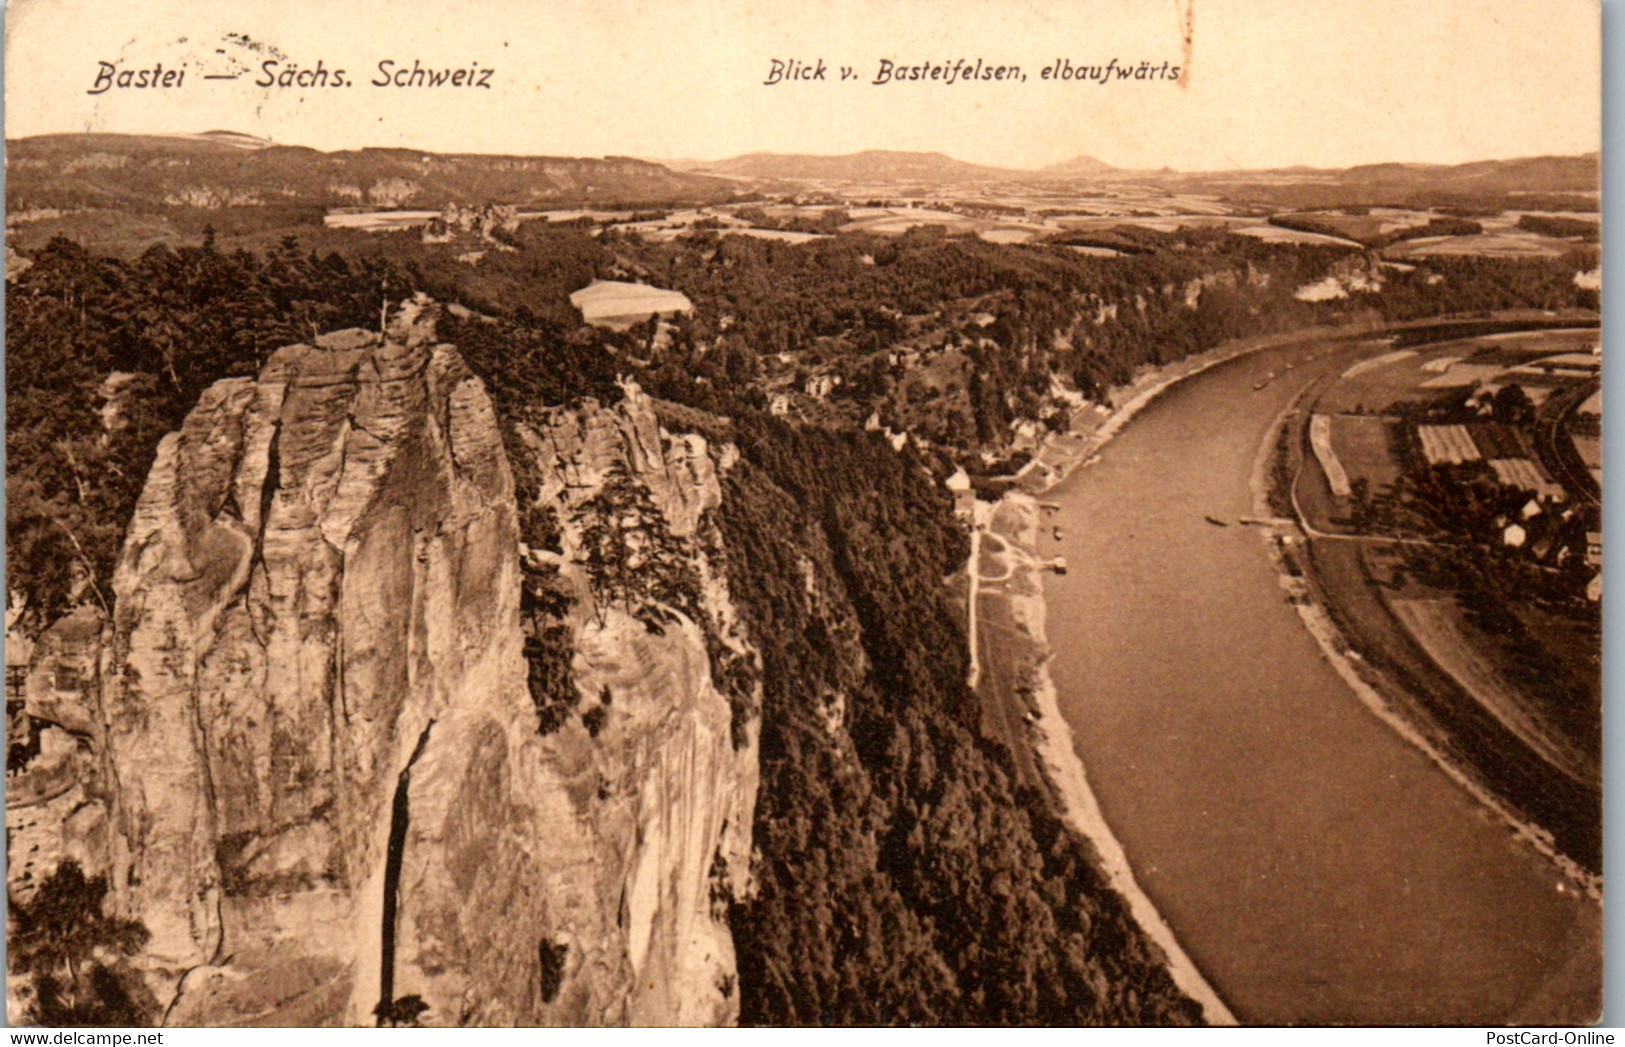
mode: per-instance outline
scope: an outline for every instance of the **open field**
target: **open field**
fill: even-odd
[[[1031,229],[1012,227],[1005,226],[982,230],[977,234],[984,240],[995,243],[1025,243],[1032,239],[1037,233]]]
[[[1422,369],[1427,359],[1409,350],[1397,350],[1352,366],[1342,376],[1341,380],[1323,395],[1317,409],[1329,414],[1362,414],[1385,413],[1390,406],[1397,403],[1422,401],[1430,398],[1431,394],[1419,390],[1419,386],[1429,375]]]
[[[1340,382],[1320,402],[1326,413],[1370,413],[1397,404],[1430,402],[1449,390],[1474,387],[1509,379],[1522,386],[1537,404],[1548,394],[1546,390],[1595,373],[1599,359],[1588,351],[1597,338],[1594,331],[1561,331],[1465,339],[1417,350],[1400,350],[1359,362],[1345,371]]]
[[[1505,369],[1502,365],[1457,361],[1448,365],[1439,373],[1421,383],[1419,388],[1432,389],[1449,389],[1474,386],[1494,379]]]
[[[1579,246],[1574,242],[1516,230],[1504,232],[1457,236],[1427,237],[1402,242],[1384,249],[1385,257],[1414,259],[1434,256],[1479,256],[1513,258],[1518,257],[1560,257]]]
[[[1482,456],[1464,425],[1421,425],[1416,428],[1424,456],[1429,464],[1459,464],[1480,460]]]
[[[775,230],[752,228],[731,228],[718,231],[720,235],[739,235],[790,243],[801,243],[828,238],[822,234],[781,230]]]
[[[1562,491],[1537,463],[1526,457],[1488,459],[1488,463],[1494,471],[1499,482],[1505,486],[1531,492],[1542,497],[1554,497]]]
[[[1515,427],[1495,422],[1474,422],[1466,426],[1469,437],[1484,459],[1508,459],[1526,456],[1529,452],[1528,444]]]
[[[1600,786],[1600,769],[1590,763],[1581,752],[1532,712],[1531,705],[1504,676],[1493,659],[1485,653],[1486,638],[1473,634],[1453,599],[1395,599],[1388,605],[1429,656],[1508,730],[1554,768],[1583,784]]]
[[[1392,486],[1400,474],[1394,458],[1394,441],[1402,438],[1392,422],[1376,417],[1338,415],[1331,419],[1331,444],[1351,480],[1365,480],[1371,492],[1375,493]]]
[[[1356,241],[1329,235],[1290,229],[1266,224],[1238,226],[1232,230],[1236,233],[1275,243],[1330,244],[1358,248],[1362,246]]]
[[[1590,436],[1571,435],[1571,440],[1582,462],[1587,468],[1595,471],[1601,469],[1602,461],[1602,443],[1600,437]]]
[[[1342,373],[1341,379],[1348,380],[1366,373],[1415,356],[1416,351],[1408,349],[1400,349],[1361,361],[1351,366]]]
[[[1397,550],[1368,543],[1315,539],[1310,545],[1311,576],[1317,593],[1352,650],[1390,684],[1382,689],[1435,746],[1553,835],[1560,849],[1590,869],[1596,870],[1601,857],[1599,790],[1554,772],[1548,762],[1463,688],[1463,682],[1441,667],[1390,607],[1404,601],[1449,599],[1448,594],[1410,579]]]
[[[1341,536],[1309,540],[1316,592],[1349,644],[1396,685],[1388,690],[1415,704],[1412,717],[1502,796],[1554,833],[1562,850],[1595,869],[1599,771],[1595,756],[1596,711],[1574,697],[1593,688],[1595,639],[1587,639],[1579,625],[1531,603],[1487,608],[1485,621],[1538,620],[1525,640],[1487,634],[1460,607],[1458,594],[1443,586],[1450,573],[1427,569],[1437,584],[1422,584],[1414,574],[1419,565],[1455,555],[1446,548],[1349,539],[1345,524],[1334,524],[1336,473],[1367,480],[1376,492],[1400,479],[1396,441],[1405,438],[1397,420],[1333,414],[1316,441],[1315,424],[1332,412],[1381,403],[1424,403],[1448,394],[1439,378],[1460,374],[1462,386],[1499,379],[1513,368],[1553,359],[1580,373],[1594,357],[1567,359],[1595,332],[1563,331],[1464,340],[1419,348],[1414,356],[1386,354],[1350,367],[1314,400],[1314,422],[1298,421],[1301,441],[1317,453],[1306,460],[1295,484],[1302,511],[1314,527]],[[1429,462],[1487,462],[1504,484],[1549,495],[1558,492],[1519,427],[1485,420],[1459,424],[1423,423],[1414,430]],[[1578,377],[1541,373],[1538,378],[1572,385]]]
[[[1373,208],[1366,214],[1349,214],[1333,211],[1321,211],[1296,213],[1291,217],[1304,219],[1331,230],[1351,240],[1364,241],[1386,234],[1427,224],[1435,216],[1429,212],[1394,208]]]
[[[206,221],[180,210],[156,214],[96,209],[74,211],[6,227],[7,245],[28,255],[38,251],[58,235],[75,241],[92,250],[131,260],[156,244],[173,247],[201,245],[205,226],[214,226],[221,246],[237,247],[239,239],[247,237],[255,249],[274,244],[289,233],[299,236],[302,244],[324,233],[321,211],[314,209],[289,209],[274,214],[267,208],[228,208],[209,214]]]
[[[994,243],[1025,243],[1055,233],[1100,230],[1126,225],[1167,233],[1186,226],[1217,227],[1269,242],[1361,247],[1361,243],[1426,223],[1438,215],[1408,208],[1371,208],[1368,214],[1306,211],[1298,215],[1326,228],[1327,232],[1303,231],[1270,224],[1267,216],[1209,196],[1173,193],[1153,187],[1118,182],[1091,194],[1022,192],[1020,186],[941,187],[913,192],[893,184],[869,186],[831,183],[817,193],[818,203],[754,203],[775,220],[818,219],[843,199],[853,202],[841,231],[897,236],[924,225],[940,225],[953,234],[972,234]],[[1481,255],[1501,257],[1558,257],[1583,245],[1577,240],[1540,235],[1515,226],[1521,211],[1483,218],[1484,234],[1430,237],[1393,244],[1382,252],[1396,266],[1400,259],[1424,260],[1431,255]],[[673,240],[702,216],[691,208],[654,221],[625,225],[632,212],[571,209],[520,213],[519,218],[565,221],[587,218],[600,223],[615,222],[654,241]],[[437,211],[334,211],[323,219],[331,227],[379,232],[420,226]],[[732,225],[734,204],[714,206],[708,214]],[[763,230],[747,233],[797,243],[802,235]]]
[[[1554,350],[1567,351],[1589,351],[1598,344],[1600,338],[1597,328],[1570,328],[1539,331],[1516,331],[1480,336],[1472,341],[1537,354],[1549,353]]]
[[[1173,232],[1183,227],[1219,228],[1258,224],[1259,219],[1230,216],[1181,214],[1176,216],[1160,217],[1140,215],[1128,216],[1115,215],[1108,217],[1082,216],[1061,216],[1050,218],[1048,222],[1067,230],[1101,230],[1126,225],[1144,228],[1162,232]]]
[[[331,212],[323,216],[323,224],[330,228],[356,229],[371,232],[399,230],[425,225],[428,221],[441,215],[440,210],[428,211],[389,210],[369,212]]]
[[[1588,353],[1567,352],[1545,357],[1519,368],[1538,369],[1565,373],[1594,374],[1601,370],[1601,356]]]
[[[536,212],[521,211],[518,216],[522,219],[538,218],[551,222],[568,222],[586,218],[596,222],[619,222],[629,220],[633,212],[629,211],[611,211],[580,209],[562,209]]]

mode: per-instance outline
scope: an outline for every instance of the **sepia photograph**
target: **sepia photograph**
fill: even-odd
[[[1475,1026],[1583,1029],[1603,1017],[1602,9],[1598,0],[498,0],[12,1],[5,12],[6,1014],[10,1026],[164,1028]]]

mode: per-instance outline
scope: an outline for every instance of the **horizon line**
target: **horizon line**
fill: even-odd
[[[1170,165],[1122,167],[1084,151],[1050,164],[1031,168],[1013,167],[963,160],[941,149],[893,149],[873,147],[838,153],[789,152],[769,149],[749,150],[718,158],[606,152],[598,155],[558,152],[502,152],[432,149],[405,145],[356,145],[329,149],[268,138],[247,132],[216,128],[205,131],[48,131],[2,139],[7,144],[43,138],[87,138],[97,136],[194,139],[234,137],[264,143],[263,148],[297,148],[325,154],[372,150],[409,152],[445,156],[525,157],[600,160],[629,159],[665,166],[674,163],[712,165],[750,157],[790,157],[820,159],[843,159],[872,154],[943,157],[951,162],[1016,174],[1038,174],[1080,160],[1091,160],[1109,169],[1128,174],[1182,174],[1205,175],[1300,170],[1330,172],[1345,171],[1360,167],[1389,165],[1446,168],[1482,163],[1501,163],[1541,159],[1601,159],[1602,148],[1573,152],[1539,152],[1456,161],[1378,159],[1337,166],[1321,166],[1301,161],[1256,167],[1181,168]]]

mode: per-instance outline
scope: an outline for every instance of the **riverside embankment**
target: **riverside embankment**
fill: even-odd
[[[1367,342],[1312,337],[1256,350],[1167,388],[1097,452],[1100,458],[1048,492],[1063,539],[1040,532],[1038,555],[1065,554],[1071,570],[1044,582],[1056,699],[1102,810],[1144,890],[1192,958],[1243,1022],[1552,1022],[1585,1020],[1598,1013],[1600,912],[1494,814],[1361,703],[1304,628],[1257,533],[1237,522],[1254,511],[1250,480],[1259,446],[1277,416],[1306,386],[1381,348]]]

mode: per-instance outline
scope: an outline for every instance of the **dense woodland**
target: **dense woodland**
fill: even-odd
[[[1011,421],[1039,416],[1056,376],[1095,396],[1144,365],[1165,363],[1239,335],[1337,319],[1389,319],[1514,307],[1596,306],[1596,294],[1573,286],[1574,261],[1444,260],[1388,277],[1384,291],[1326,303],[1299,302],[1292,292],[1352,254],[1348,249],[1267,244],[1210,230],[1157,235],[1143,254],[1103,260],[1056,246],[1000,246],[923,231],[890,241],[849,235],[797,245],[704,233],[667,245],[570,229],[527,228],[472,267],[406,237],[376,236],[349,253],[318,256],[289,239],[262,253],[156,247],[130,262],[92,255],[62,239],[38,253],[8,289],[7,478],[8,587],[24,596],[36,629],[75,599],[111,601],[110,571],[158,441],[218,377],[254,373],[274,348],[335,328],[378,325],[382,305],[419,289],[473,311],[441,327],[490,387],[508,439],[527,412],[593,395],[611,401],[625,372],[741,451],[715,520],[730,582],[762,660],[761,789],[755,829],[760,891],[731,908],[744,1021],[763,1023],[1189,1023],[1197,1020],[1081,844],[1055,820],[1043,796],[1016,787],[1008,753],[979,735],[977,706],[965,685],[965,645],[942,583],[967,552],[938,479],[955,455],[1005,451]],[[581,327],[565,295],[594,277],[643,279],[688,293],[697,311],[659,338],[653,324],[616,335]],[[793,424],[768,416],[766,386],[816,372],[844,379],[819,416]],[[932,449],[900,451],[854,422],[877,410],[901,424],[937,415],[962,419],[931,431]],[[112,371],[133,375],[111,431],[103,431],[103,383]],[[924,384],[896,354],[906,348],[938,376]],[[556,657],[540,662],[545,692],[565,670]],[[546,543],[549,519],[526,518],[526,537]],[[538,481],[515,464],[521,500]],[[545,621],[545,584],[526,598]]]
[[[456,342],[510,416],[523,404],[559,403],[590,392],[612,399],[615,371],[634,371],[655,394],[729,417],[766,407],[763,388],[775,367],[839,375],[832,422],[880,410],[886,422],[920,429],[949,451],[1000,450],[1012,420],[1037,413],[1053,373],[1095,396],[1144,365],[1166,363],[1235,336],[1362,314],[1389,319],[1514,307],[1596,306],[1597,294],[1572,285],[1573,260],[1444,259],[1411,272],[1390,274],[1383,291],[1329,303],[1300,303],[1291,292],[1351,252],[1339,248],[1273,245],[1205,229],[1155,235],[1156,254],[1107,259],[1078,256],[1062,248],[1002,246],[920,232],[896,239],[844,236],[798,245],[705,233],[673,244],[648,244],[631,237],[527,226],[510,251],[491,251],[474,267],[406,235],[356,236],[356,251],[318,256],[290,236],[262,253],[219,251],[208,236],[200,247],[153,247],[131,262],[94,254],[63,238],[51,242],[10,285],[7,314],[8,583],[27,598],[36,627],[48,623],[74,593],[106,603],[119,543],[160,435],[175,428],[205,387],[222,376],[254,373],[275,348],[339,327],[377,325],[382,305],[420,289],[483,313],[485,320],[449,323],[442,335]],[[580,326],[566,295],[595,277],[643,279],[687,292],[698,307],[663,349],[650,348],[646,330],[617,335]],[[923,381],[896,360],[896,348],[961,349],[960,374]],[[116,430],[102,434],[103,382],[112,371],[133,375]],[[1109,321],[1091,321],[1103,304],[1116,305]],[[994,318],[984,329],[967,322],[978,311]],[[1204,282],[1194,308],[1186,299],[1195,281]]]
[[[731,591],[738,593],[763,656],[762,775],[755,829],[759,893],[734,906],[731,923],[739,956],[742,1021],[765,1024],[1189,1024],[1200,1011],[1180,994],[1081,844],[1055,820],[1042,796],[1016,788],[1008,753],[980,737],[978,704],[965,685],[966,651],[941,581],[965,556],[965,538],[949,524],[948,503],[911,455],[898,456],[875,434],[807,431],[757,417],[741,423],[736,434],[747,460],[726,477],[722,519]],[[821,600],[805,591],[800,563],[811,560]],[[830,730],[830,702],[844,704],[844,726]]]
[[[1482,223],[1462,217],[1436,217],[1418,225],[1365,236],[1353,236],[1346,230],[1333,223],[1320,220],[1314,215],[1279,214],[1271,216],[1270,223],[1284,228],[1346,239],[1355,239],[1370,249],[1379,249],[1402,241],[1444,236],[1472,236],[1483,232]]]

